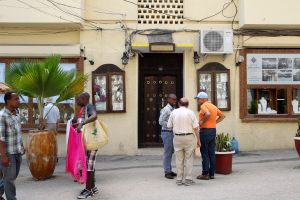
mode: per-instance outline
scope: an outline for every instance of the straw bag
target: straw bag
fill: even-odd
[[[98,119],[93,122],[87,124],[83,126],[83,137],[86,150],[97,150],[103,147],[107,144],[109,139],[108,136],[108,129],[106,124],[100,120],[99,121]]]

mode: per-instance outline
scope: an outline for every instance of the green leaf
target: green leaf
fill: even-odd
[[[50,97],[59,96],[56,103],[72,98],[78,94],[83,91],[84,84],[88,77],[79,73],[76,77],[76,73],[73,71],[64,71],[60,65],[61,56],[57,55],[53,55],[48,57],[43,61],[31,60],[21,60],[16,63],[11,64],[11,67],[7,70],[6,75],[7,84],[21,95],[32,97],[38,99],[39,109],[39,115],[43,117],[43,107],[44,99]],[[40,122],[44,120],[41,118]]]

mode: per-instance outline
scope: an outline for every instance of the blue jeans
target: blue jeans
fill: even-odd
[[[21,154],[8,154],[9,162],[9,166],[7,167],[2,166],[2,162],[0,158],[1,165],[1,169],[3,176],[1,180],[0,181],[0,196],[4,196],[3,195],[5,191],[6,199],[9,200],[17,200],[16,195],[16,190],[15,183],[14,183],[19,173],[21,165],[22,159],[22,158]]]
[[[173,140],[174,136],[173,132],[171,131],[166,131],[162,130],[161,133],[161,137],[163,141],[164,149],[163,162],[164,172],[166,173],[170,173],[172,170],[172,165],[171,167],[172,160],[172,156],[174,152]]]
[[[215,161],[216,163],[215,154],[215,147],[216,129],[214,128],[204,128],[200,130],[201,148],[200,148],[202,159],[202,175],[207,175],[214,176],[215,172]]]

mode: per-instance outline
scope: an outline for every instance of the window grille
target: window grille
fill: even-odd
[[[183,13],[184,5],[183,0],[138,0],[138,23],[141,24],[183,24]]]

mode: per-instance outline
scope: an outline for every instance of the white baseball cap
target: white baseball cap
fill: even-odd
[[[203,92],[199,92],[195,98],[196,99],[208,99],[208,97],[207,93]]]

